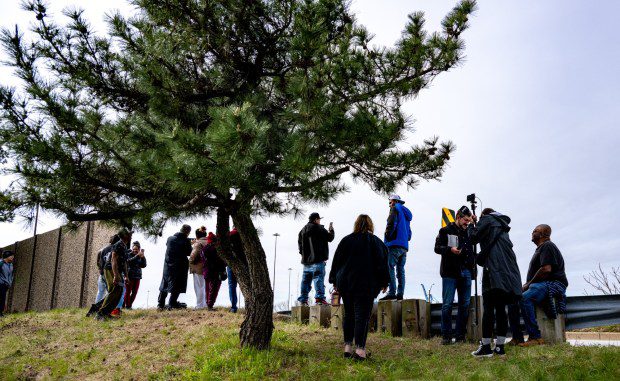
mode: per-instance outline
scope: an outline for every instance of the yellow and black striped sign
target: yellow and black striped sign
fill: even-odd
[[[455,214],[454,210],[451,210],[447,208],[442,208],[442,220],[441,222],[442,228],[446,226],[450,223],[455,222]]]

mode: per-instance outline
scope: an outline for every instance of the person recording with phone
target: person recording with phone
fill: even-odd
[[[142,269],[147,266],[144,249],[141,246],[139,241],[134,241],[132,244],[132,249],[127,261],[128,273],[126,280],[126,289],[123,308],[130,310],[132,309],[132,305],[136,297],[142,277]]]
[[[300,231],[298,237],[298,244],[299,252],[302,258],[303,271],[300,294],[298,301],[301,305],[308,305],[308,295],[311,290],[313,280],[315,287],[315,304],[329,304],[325,299],[325,287],[324,282],[326,261],[329,259],[329,252],[328,243],[334,241],[335,233],[331,221],[327,230],[321,223],[322,218],[318,213],[314,212],[309,217],[309,221]]]
[[[467,228],[472,222],[472,214],[468,206],[463,206],[457,211],[455,221],[440,229],[436,238],[434,251],[441,256],[440,273],[442,280],[442,319],[441,328],[443,340],[442,345],[452,345],[452,304],[456,292],[458,295],[458,309],[455,336],[456,342],[465,342],[467,320],[468,320],[471,295],[472,279],[475,273],[475,257],[472,244],[470,240]]]

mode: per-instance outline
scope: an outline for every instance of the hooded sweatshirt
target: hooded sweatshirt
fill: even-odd
[[[409,249],[409,244],[412,234],[410,225],[412,218],[412,214],[410,210],[403,205],[403,203],[396,203],[390,210],[390,214],[388,218],[384,239],[386,246],[391,247],[395,246],[403,248],[407,250]]]
[[[508,216],[496,212],[489,215],[482,216],[476,226],[470,225],[469,232],[473,244],[480,243],[481,247],[481,251],[476,260],[477,264],[483,267],[482,291],[483,295],[488,292],[494,290],[501,291],[511,297],[513,302],[519,299],[522,295],[521,284],[521,278],[515,254],[512,248],[513,246],[508,234],[510,230],[509,224],[511,220]]]
[[[13,265],[12,263],[8,263],[1,259],[0,260],[0,285],[3,285],[9,287],[12,285],[13,281]]]

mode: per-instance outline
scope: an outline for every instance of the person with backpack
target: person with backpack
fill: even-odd
[[[141,247],[140,242],[134,241],[132,244],[132,249],[127,261],[128,267],[128,272],[126,282],[126,288],[123,307],[129,310],[131,310],[139,288],[142,277],[142,269],[148,265],[145,256],[145,251]]]
[[[2,257],[0,260],[0,317],[4,317],[4,312],[6,308],[6,298],[8,290],[12,286],[13,282],[13,268],[14,254],[11,250],[6,250],[2,252]]]
[[[214,305],[222,282],[227,279],[226,270],[226,263],[222,260],[217,252],[216,243],[217,245],[217,238],[211,231],[207,237],[207,243],[202,252],[204,259],[204,267],[205,289],[207,309],[211,311],[214,309]]]
[[[390,276],[390,281],[388,294],[380,300],[403,300],[405,285],[405,268],[406,258],[409,247],[409,242],[412,236],[411,227],[412,214],[410,210],[404,206],[405,202],[401,199],[399,195],[392,194],[389,198],[390,211],[384,236],[384,241],[389,250],[388,261]],[[395,281],[398,280],[398,289]]]
[[[107,286],[104,273],[105,259],[106,255],[110,253],[112,249],[114,244],[118,242],[120,239],[116,233],[109,240],[109,244],[100,250],[97,254],[97,266],[99,273],[98,281],[97,283],[98,287],[98,291],[95,300],[95,304],[97,304],[103,300],[106,294],[107,290]],[[89,311],[91,314],[97,311]]]
[[[476,357],[491,357],[495,355],[505,355],[504,348],[508,326],[508,318],[506,314],[507,306],[518,302],[522,296],[520,272],[518,266],[512,243],[509,236],[510,226],[510,218],[497,212],[490,208],[485,208],[479,221],[469,226],[469,235],[473,244],[480,244],[481,250],[476,259],[476,263],[483,268],[482,285],[483,307],[482,330],[481,346],[471,354]],[[495,325],[496,327],[496,343],[495,348],[491,349],[492,338]],[[473,216],[474,222],[476,222],[476,216]]]
[[[131,240],[132,232],[125,228],[121,228],[117,234],[120,239],[112,247],[108,254],[104,255],[104,272],[107,288],[107,293],[103,300],[93,305],[87,316],[96,310],[96,320],[105,320],[110,317],[112,312],[117,306],[121,300],[124,284],[123,277],[123,273],[127,274],[127,246]]]
[[[206,308],[206,287],[205,278],[203,273],[204,267],[204,258],[203,251],[207,243],[206,232],[201,229],[196,229],[195,234],[196,236],[190,256],[189,261],[189,270],[193,277],[194,288],[196,296],[196,309]]]

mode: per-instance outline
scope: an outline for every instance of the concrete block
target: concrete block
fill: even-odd
[[[55,266],[59,232],[57,228],[49,232],[38,235],[37,238],[35,253],[35,258],[32,276],[32,287],[30,291],[30,310],[39,311],[49,310],[51,305]]]
[[[401,301],[402,319],[402,335],[409,337],[420,337],[419,316],[418,303],[419,305],[420,300],[416,299],[409,299]]]
[[[332,305],[331,308],[331,317],[330,324],[331,328],[337,331],[342,331],[343,327],[344,311],[344,306],[341,304],[336,306]]]
[[[291,309],[292,320],[300,324],[308,324],[309,322],[310,307],[308,306],[293,306]]]
[[[430,338],[431,332],[431,304],[421,299],[418,303],[418,321],[420,332],[420,336],[425,339]]]
[[[378,330],[381,332],[386,332],[395,337],[402,335],[402,318],[401,305],[400,301],[390,300],[379,301],[378,306]]]
[[[549,344],[562,343],[566,341],[565,330],[565,318],[563,314],[559,315],[556,319],[549,319],[546,315],[542,308],[536,306],[536,317],[540,331],[541,331],[541,336],[545,342]]]
[[[331,311],[331,305],[315,305],[310,307],[310,311],[309,324],[317,324],[321,326],[326,328],[330,327]]]
[[[478,316],[477,325],[475,325],[476,309],[476,297],[472,296],[470,301],[468,321],[466,327],[467,331],[466,338],[468,341],[477,343],[482,337],[482,296],[478,296]]]

